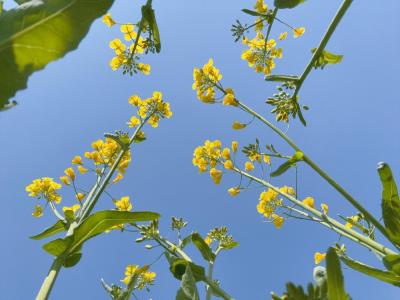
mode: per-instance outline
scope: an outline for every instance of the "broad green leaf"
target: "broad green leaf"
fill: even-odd
[[[390,271],[392,271],[398,275],[400,275],[400,255],[392,254],[388,255],[387,255],[383,258],[383,262],[386,268]]]
[[[182,277],[180,289],[178,291],[176,296],[176,300],[200,300],[199,293],[196,285],[196,281],[191,270],[191,266],[187,264],[185,272]]]
[[[80,42],[86,35],[93,21],[107,12],[114,0],[36,0],[26,1],[20,0],[21,5],[16,8],[3,12],[0,16],[0,107],[1,110],[18,91],[26,88],[29,76],[36,71],[43,69],[50,62],[61,58],[71,51],[77,48]]]
[[[193,244],[195,245],[200,252],[203,257],[206,261],[214,261],[216,257],[209,246],[210,245],[207,245],[202,237],[198,233],[194,233],[191,235]]]
[[[182,276],[185,274],[187,265],[190,265],[191,270],[196,281],[204,281],[205,277],[205,271],[203,267],[187,261],[185,259],[177,258],[172,258],[172,264],[170,261],[170,270],[174,277],[180,280],[182,280]]]
[[[159,218],[159,214],[152,212],[131,212],[111,210],[104,211],[100,211],[95,213],[90,216],[79,225],[74,231],[73,236],[72,234],[73,240],[70,250],[73,251],[80,246],[86,241],[91,238],[106,231],[115,226],[128,223],[132,223],[144,221],[151,221],[155,220]]]
[[[329,248],[326,257],[327,284],[328,286],[328,300],[349,300],[344,288],[344,280],[342,272],[341,267],[340,261],[336,252],[334,248]]]
[[[289,159],[282,164],[274,171],[269,175],[272,177],[276,177],[286,172],[287,170],[296,165],[296,163],[302,160],[304,156],[304,154],[303,153],[298,151]]]
[[[267,16],[266,14],[260,13],[259,12],[247,9],[242,9],[242,13],[243,12],[252,16],[268,17]]]
[[[51,255],[55,256],[56,257],[60,256],[60,255],[65,253],[65,252],[68,248],[72,239],[69,237],[64,239],[60,238],[57,239],[47,243],[43,245],[43,249]]]
[[[326,65],[331,64],[337,64],[341,62],[343,58],[343,55],[340,55],[334,54],[326,50],[322,50],[322,52],[315,63],[314,66],[315,69],[319,68],[323,69]],[[310,51],[314,54],[317,49],[318,48],[314,48]]]
[[[63,266],[66,268],[69,268],[75,266],[80,260],[82,256],[82,253],[78,252],[71,254],[65,259]]]
[[[42,232],[29,238],[36,240],[40,240],[61,232],[66,231],[66,226],[64,222],[60,220],[57,222],[52,226],[46,229]]]
[[[293,8],[302,3],[306,1],[304,0],[275,0],[274,2],[274,6],[277,8],[282,9],[289,8]]]
[[[400,287],[400,276],[394,273],[395,272],[381,270],[354,260],[349,257],[344,255],[340,255],[339,257],[341,261],[351,268],[362,273],[379,280]]]
[[[382,185],[383,190],[382,193],[382,215],[385,226],[389,237],[394,244],[400,245],[400,202],[396,183],[393,177],[392,172],[388,164],[382,162],[378,164],[378,171]]]

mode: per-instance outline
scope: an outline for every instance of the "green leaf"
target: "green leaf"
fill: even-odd
[[[40,240],[61,232],[66,231],[66,228],[67,230],[65,223],[62,221],[60,220],[50,227],[46,229],[42,232],[29,238],[36,240]]]
[[[369,276],[384,282],[400,287],[400,276],[399,276],[393,272],[381,270],[354,260],[347,256],[343,254],[339,256],[340,260],[344,263],[349,267],[353,269]]]
[[[378,164],[378,171],[382,185],[383,190],[382,193],[382,215],[385,226],[387,230],[388,236],[393,243],[400,245],[400,202],[396,183],[393,177],[392,172],[388,164],[382,162]]]
[[[69,255],[65,260],[63,265],[65,268],[69,268],[75,266],[80,260],[82,256],[82,253],[78,252],[76,252],[74,253]]]
[[[43,245],[43,249],[51,255],[57,257],[65,253],[65,252],[68,248],[72,240],[71,237],[67,237],[69,238],[60,238],[47,243]]]
[[[3,12],[0,16],[0,68],[0,109],[4,107],[18,91],[26,88],[29,76],[36,71],[43,69],[50,62],[61,58],[71,51],[77,48],[80,42],[86,35],[93,21],[107,12],[114,0],[39,0],[24,1],[20,0],[19,3],[25,2],[16,8]]]
[[[275,0],[274,2],[274,6],[277,8],[282,9],[289,8],[293,8],[302,3],[306,1],[304,0]]]
[[[73,236],[72,234],[73,240],[70,250],[72,251],[83,244],[86,241],[91,238],[108,230],[114,226],[128,223],[132,223],[144,221],[151,221],[155,220],[159,218],[159,214],[152,212],[131,212],[111,210],[104,211],[100,211],[95,213],[90,216],[79,225],[74,231]]]
[[[243,12],[252,16],[254,16],[267,17],[268,15],[261,13],[251,10],[247,9],[242,9],[242,13]]]
[[[151,6],[145,5],[143,6],[142,7],[142,16],[144,17],[148,24],[152,35],[155,48],[158,54],[161,50],[161,44],[160,35],[158,27],[155,16],[155,13]]]
[[[383,258],[383,262],[386,268],[390,271],[392,271],[398,275],[400,275],[400,255],[392,254],[388,255],[387,255]]]
[[[294,75],[268,75],[263,78],[267,81],[282,82],[295,82],[299,80],[299,77]]]
[[[286,172],[287,170],[296,165],[296,163],[302,160],[303,160],[304,155],[302,152],[298,151],[293,156],[278,167],[278,169],[277,169],[270,174],[271,177],[276,177]]]
[[[314,65],[315,70],[316,69],[319,68],[323,69],[326,65],[331,64],[337,64],[341,62],[343,58],[343,55],[340,55],[334,54],[326,50],[322,50],[322,52],[319,56]],[[317,49],[318,48],[314,48],[310,51],[314,54]]]
[[[349,300],[344,288],[344,280],[341,268],[340,261],[336,252],[334,248],[329,248],[326,257],[327,284],[328,286],[328,299],[333,300]]]
[[[176,300],[200,300],[199,293],[196,285],[196,281],[191,270],[191,266],[187,264],[185,272],[182,277],[181,286],[177,293],[176,298]]]
[[[182,276],[185,274],[187,265],[188,266],[189,264],[196,282],[199,281],[204,281],[205,279],[205,271],[203,267],[195,264],[184,259],[178,258],[172,258],[172,263],[170,263],[170,270],[174,277],[178,279],[178,280],[182,280]]]
[[[207,261],[214,261],[216,257],[216,256],[211,249],[205,242],[203,238],[198,233],[194,233],[191,235],[193,244],[195,245],[200,252],[203,258]]]

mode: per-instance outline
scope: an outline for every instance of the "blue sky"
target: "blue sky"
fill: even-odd
[[[225,176],[220,186],[215,186],[207,174],[200,175],[191,163],[193,149],[207,139],[221,139],[225,144],[236,138],[242,146],[258,137],[263,144],[272,143],[283,151],[292,152],[271,131],[257,123],[241,132],[231,131],[233,120],[248,121],[250,117],[236,110],[216,105],[212,106],[200,103],[191,88],[193,67],[202,65],[212,56],[222,73],[224,85],[233,87],[238,97],[272,120],[264,100],[275,91],[275,84],[264,82],[262,76],[255,74],[240,57],[243,45],[233,42],[229,27],[237,19],[250,21],[239,9],[252,7],[254,1],[186,1],[182,0],[160,1],[154,0],[154,4],[161,33],[163,48],[160,55],[149,55],[142,60],[152,65],[152,75],[128,77],[110,70],[108,62],[112,55],[107,42],[119,35],[118,29],[109,29],[97,20],[78,49],[30,78],[27,90],[18,93],[16,99],[21,105],[0,115],[0,135],[2,140],[0,178],[3,202],[3,213],[0,224],[2,267],[0,271],[0,287],[4,299],[33,299],[51,263],[51,258],[41,248],[42,243],[27,238],[55,222],[50,212],[40,219],[31,218],[34,201],[25,194],[25,186],[34,178],[46,176],[57,178],[70,163],[71,158],[88,150],[92,141],[102,137],[103,133],[125,128],[125,123],[133,113],[126,100],[135,93],[145,97],[160,89],[170,103],[175,117],[161,123],[158,129],[147,129],[148,140],[134,148],[132,163],[125,180],[112,193],[117,197],[130,195],[136,210],[153,210],[162,214],[161,227],[167,237],[175,238],[168,230],[170,216],[180,216],[190,221],[189,229],[205,234],[214,226],[227,225],[240,246],[218,258],[214,277],[222,280],[222,286],[237,299],[267,299],[270,291],[282,292],[285,282],[308,283],[312,278],[314,251],[324,251],[339,238],[319,225],[290,219],[280,231],[262,220],[255,208],[260,190],[255,188],[231,199],[225,189],[237,184],[238,177]],[[310,156],[376,215],[380,217],[380,185],[376,170],[378,161],[387,161],[400,179],[400,167],[397,122],[400,109],[398,102],[399,36],[398,1],[390,0],[380,4],[367,1],[355,1],[327,47],[332,52],[344,54],[343,62],[339,65],[312,72],[301,90],[300,99],[312,109],[305,114],[309,126],[303,127],[298,120],[291,123],[288,133]],[[149,251],[134,243],[135,234],[113,232],[93,239],[84,246],[82,260],[76,268],[62,270],[51,299],[108,299],[100,284],[100,277],[111,283],[122,279],[125,265],[151,263],[161,253],[157,250]],[[340,1],[309,1],[294,10],[282,11],[279,16],[291,24],[308,28],[304,37],[295,41],[289,38],[284,49],[284,59],[278,63],[275,73],[297,74],[302,71],[330,20],[340,5]],[[307,167],[302,164],[299,168],[299,191],[301,197],[312,196],[319,202],[328,202],[332,214],[352,215],[355,211],[338,194]],[[399,299],[398,289],[345,269],[346,286],[353,299]],[[169,272],[165,261],[161,260],[153,266],[157,274],[157,283],[150,293],[138,294],[140,299],[173,299],[179,284]],[[111,12],[120,22],[137,22],[141,3],[123,0],[117,0]],[[380,266],[374,255],[344,240],[351,255],[365,262]],[[293,184],[295,175],[291,172],[273,182],[278,185]],[[99,205],[99,209],[112,208],[112,202],[105,197]],[[286,28],[278,24],[272,32],[276,36]],[[194,249],[189,249],[192,255],[199,259]]]

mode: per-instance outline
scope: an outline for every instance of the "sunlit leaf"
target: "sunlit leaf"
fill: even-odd
[[[15,96],[16,92],[26,88],[29,76],[36,71],[43,69],[49,62],[62,58],[67,53],[77,48],[80,42],[88,32],[90,26],[94,20],[106,13],[112,4],[113,0],[37,0],[26,1],[20,0],[21,5],[16,8],[4,11],[0,16],[0,109],[9,103],[9,99]]]
[[[60,220],[50,227],[46,229],[42,232],[29,238],[36,240],[40,240],[48,237],[61,232],[66,231],[66,226],[64,222]]]

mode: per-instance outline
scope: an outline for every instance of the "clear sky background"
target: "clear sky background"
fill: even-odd
[[[197,230],[204,235],[214,226],[227,225],[240,246],[234,250],[222,254],[216,264],[215,277],[222,280],[222,286],[237,299],[268,299],[270,291],[282,292],[286,281],[304,284],[312,280],[314,251],[323,252],[339,238],[321,226],[298,220],[288,220],[280,231],[264,221],[255,209],[260,189],[254,188],[232,199],[225,190],[238,183],[238,177],[225,176],[220,186],[215,186],[207,174],[200,175],[191,163],[193,149],[207,139],[221,139],[225,144],[236,138],[242,146],[258,137],[262,143],[273,143],[281,150],[291,152],[271,131],[256,122],[249,128],[240,132],[231,131],[233,120],[249,121],[249,117],[235,109],[201,104],[191,88],[193,67],[202,65],[212,56],[222,73],[224,85],[233,87],[239,98],[272,120],[264,100],[274,92],[276,84],[264,82],[262,76],[254,73],[240,57],[243,46],[234,42],[229,29],[236,19],[251,22],[239,9],[252,7],[255,1],[191,1],[183,0],[155,1],[154,5],[161,33],[163,47],[161,55],[148,55],[142,60],[152,65],[151,76],[125,76],[110,69],[107,62],[114,56],[107,43],[120,35],[117,28],[109,29],[97,20],[78,49],[30,78],[27,90],[18,93],[16,99],[21,105],[0,115],[1,159],[0,182],[3,211],[0,221],[1,249],[0,288],[3,299],[33,299],[53,259],[40,248],[43,243],[27,238],[55,222],[49,210],[42,219],[31,218],[34,201],[26,195],[25,187],[32,179],[45,176],[58,178],[70,163],[71,158],[88,150],[92,141],[102,137],[103,133],[126,128],[125,124],[133,112],[127,102],[129,96],[135,94],[147,97],[155,90],[161,90],[170,103],[175,116],[167,121],[162,121],[158,129],[147,129],[148,140],[134,148],[133,161],[125,179],[113,193],[116,197],[130,194],[135,210],[153,210],[162,214],[161,229],[166,237],[175,237],[168,231],[170,216],[181,216],[190,221],[189,230]],[[327,47],[332,52],[345,54],[342,64],[312,72],[301,91],[301,101],[312,108],[304,114],[309,124],[305,129],[298,120],[291,123],[288,133],[308,154],[376,215],[380,216],[380,184],[376,169],[378,161],[388,161],[400,181],[398,122],[400,111],[398,95],[399,77],[399,1],[390,0],[382,2],[355,1]],[[114,232],[96,238],[85,244],[82,261],[75,268],[62,270],[51,299],[107,299],[107,295],[100,286],[100,278],[115,283],[122,279],[125,265],[151,263],[159,256],[160,250],[147,251],[135,243],[135,234]],[[278,63],[275,73],[300,74],[310,57],[310,49],[315,47],[341,2],[310,0],[294,10],[281,11],[278,15],[292,25],[307,27],[306,35],[295,41],[290,38],[284,44],[284,59]],[[302,164],[299,169],[299,197],[314,196],[318,203],[328,202],[332,215],[339,213],[350,215],[356,212],[338,194],[308,168]],[[346,286],[353,299],[399,299],[400,293],[396,288],[345,269]],[[138,294],[139,299],[173,299],[180,283],[169,273],[166,261],[162,259],[152,267],[157,272],[156,285],[150,292]],[[111,12],[120,22],[137,22],[142,1],[117,0]],[[374,255],[348,241],[342,240],[348,246],[349,254],[365,262],[380,266]],[[293,171],[273,182],[279,185],[295,183]],[[109,198],[104,198],[97,208],[105,209],[114,207]],[[286,28],[277,23],[271,35],[275,37]],[[189,251],[196,259],[195,249]]]

